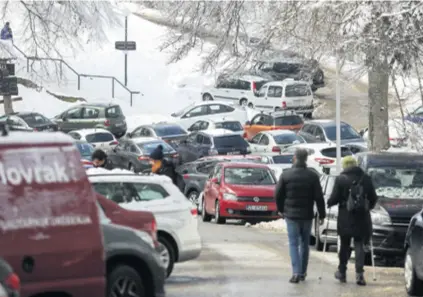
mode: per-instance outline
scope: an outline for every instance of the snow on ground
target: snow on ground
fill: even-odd
[[[275,231],[286,231],[286,224],[284,220],[280,219],[277,220],[268,222],[261,222],[251,226],[254,228]],[[246,224],[247,228],[248,227],[251,225]]]

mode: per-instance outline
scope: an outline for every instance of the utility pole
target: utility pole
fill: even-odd
[[[124,73],[125,71],[124,82],[125,86],[127,86],[127,66],[128,54],[127,50],[125,50],[124,53]],[[126,45],[127,45],[128,37],[128,18],[126,15],[125,20],[125,45]],[[126,48],[128,46],[126,46],[124,47]]]
[[[341,101],[340,86],[340,82],[339,55],[339,51],[340,50],[336,49],[336,166],[336,170],[338,174],[340,174],[342,169],[341,168],[341,115]]]

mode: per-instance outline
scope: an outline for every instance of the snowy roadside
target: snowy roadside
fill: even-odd
[[[286,232],[286,224],[284,220],[280,219],[279,219],[277,220],[276,220],[268,222],[262,222],[252,225],[248,223],[246,223],[245,227],[250,227],[254,228],[259,229],[270,231],[281,232]]]

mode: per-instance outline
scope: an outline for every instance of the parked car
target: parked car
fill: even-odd
[[[274,192],[276,180],[270,169],[265,164],[243,163],[234,163],[220,163],[216,165],[213,172],[205,185],[203,198],[202,213],[202,220],[206,222],[210,221],[214,217],[216,224],[224,224],[227,219],[241,219],[252,222],[271,220],[278,219],[279,217],[274,196]]]
[[[127,138],[132,138],[149,137],[158,138],[163,140],[167,142],[179,141],[184,140],[188,136],[188,132],[178,124],[162,122],[161,123],[157,123],[149,125],[143,125],[139,126],[129,133],[127,133]]]
[[[238,77],[234,76],[228,76],[222,75],[218,77],[215,87],[204,90],[201,94],[203,101],[220,100],[228,100],[233,102],[242,106],[247,106],[250,98],[254,97],[254,93],[258,91],[268,80],[258,76],[242,75]]]
[[[58,125],[54,123],[49,119],[39,113],[33,112],[16,112],[11,114],[0,117],[0,122],[5,122],[8,126],[9,130],[14,131],[30,132],[37,131],[58,131]]]
[[[422,246],[423,224],[422,226],[423,208],[411,218],[406,235],[405,244],[405,256],[404,273],[405,285],[406,291],[409,296],[423,296],[423,273],[421,261],[423,257],[422,252]]]
[[[119,105],[111,103],[110,104],[104,103],[83,103],[69,108],[60,114],[54,117],[54,121],[59,125],[59,130],[67,133],[73,130],[96,128],[101,128],[107,130],[112,133],[118,138],[126,134],[127,129],[127,125],[125,117]]]
[[[389,133],[389,139],[391,147],[403,147],[407,145],[406,140],[407,142],[407,134],[419,132],[421,133],[421,131],[416,131],[415,127],[409,127],[411,126],[408,122],[403,123],[402,119],[392,119],[388,121]],[[364,141],[368,142],[368,128],[364,128],[359,133],[362,137]]]
[[[228,155],[235,154],[233,155],[247,154],[252,153],[248,144],[240,135],[229,130],[221,129],[214,130],[205,130],[191,133],[185,141],[181,142],[177,149],[181,164],[188,162],[195,161],[196,159],[211,155]]]
[[[113,134],[105,129],[96,128],[94,129],[84,129],[71,131],[68,133],[73,139],[78,140],[86,141],[89,143],[95,148],[106,150],[110,150],[116,147],[119,143]]]
[[[104,240],[106,261],[109,269],[106,297],[125,296],[142,296],[165,297],[165,292],[164,288],[165,280],[165,267],[158,254],[154,249],[153,243],[151,239],[145,232],[119,225],[113,224],[98,207]],[[122,291],[127,294],[116,293]]]
[[[254,136],[260,132],[264,131],[275,130],[279,130],[283,129],[286,130],[299,131],[304,123],[302,118],[297,114],[293,111],[281,111],[277,112],[272,112],[268,113],[262,112],[254,116],[251,120],[246,122],[244,128],[244,138],[251,140]]]
[[[126,169],[135,172],[142,172],[151,170],[150,154],[161,144],[164,148],[163,152],[165,157],[176,164],[179,162],[179,156],[173,147],[161,139],[149,137],[139,137],[141,138],[121,139],[119,143],[112,151],[108,152],[108,157],[116,167]]]
[[[293,162],[294,153],[284,153],[278,152],[280,153],[268,152],[264,152],[266,153],[262,153],[255,155],[260,157],[262,163],[269,164],[288,164],[292,166]]]
[[[63,296],[83,297],[90,296],[101,297],[105,296],[106,278],[109,278],[104,257],[103,237],[100,227],[95,195],[84,168],[79,165],[80,155],[71,137],[62,133],[54,132],[25,133],[15,132],[3,137],[0,143],[1,176],[0,191],[3,201],[0,211],[1,222],[0,245],[0,254],[12,267],[21,280],[21,297],[38,296],[55,296],[59,293]],[[70,234],[77,234],[77,240],[70,240]],[[46,175],[40,175],[39,172],[50,173]]]
[[[254,153],[279,152],[283,149],[291,145],[296,144],[305,143],[305,140],[295,132],[288,130],[272,130],[270,131],[264,131],[257,134],[251,139],[250,144],[251,152]]]
[[[219,119],[227,116],[232,118],[243,123],[248,120],[248,115],[246,110],[242,108],[235,106],[230,103],[218,101],[207,101],[203,102],[196,102],[175,113],[170,115],[175,119],[175,122],[181,125],[185,129],[189,128],[192,124],[199,120]]]
[[[356,143],[348,143],[343,145],[348,148],[349,148],[352,153],[355,154],[362,152],[367,152],[369,150],[366,142],[362,143],[363,142],[358,142]]]
[[[0,258],[0,296],[3,297],[19,297],[20,295],[20,290],[21,284],[19,276],[15,273],[14,272],[12,268],[4,259]]]
[[[179,262],[183,262],[197,258],[201,251],[201,239],[198,231],[197,210],[194,205],[190,202],[185,197],[167,176],[158,176],[138,175],[126,170],[112,170],[112,175],[109,170],[95,168],[87,171],[90,180],[96,192],[114,201],[125,209],[151,211],[155,216],[157,223],[158,240],[161,248],[166,251],[166,257],[162,256],[166,264],[167,277],[171,274],[175,263]]]
[[[289,78],[300,80],[304,80],[310,83],[313,91],[325,86],[324,79],[324,72],[320,69],[319,64],[316,60],[306,58],[292,51],[276,51],[272,50],[269,54],[265,53],[257,62],[254,66],[251,72],[268,79],[272,81],[280,81]]]
[[[405,116],[405,120],[414,123],[419,124],[423,123],[423,105],[416,108],[416,109]]]
[[[313,120],[305,123],[302,127],[298,134],[304,138],[307,143],[316,143],[321,142],[336,143],[336,122],[333,120]],[[354,143],[363,143],[365,142],[359,133],[351,126],[345,122],[341,122],[341,144]]]
[[[312,167],[319,172],[322,173],[323,171],[322,165],[336,165],[336,145],[329,143],[304,143],[290,146],[283,150],[282,149],[282,153],[287,153],[294,154],[297,148],[305,148],[308,152],[308,158],[307,163],[309,167]],[[346,146],[341,146],[341,158],[348,156],[353,154]]]
[[[242,136],[244,132],[242,124],[238,121],[232,119],[224,118],[223,119],[217,120],[200,120],[191,125],[188,129],[188,131],[192,132],[197,131],[207,130],[224,129],[229,130]]]
[[[92,161],[92,154],[95,150],[93,145],[84,140],[75,140],[75,144],[81,156],[81,159],[89,161]]]
[[[313,93],[308,83],[304,81],[296,81],[292,79],[286,79],[282,81],[275,81],[269,82],[262,86],[258,93],[256,93],[249,99],[248,107],[263,110],[279,111],[282,110],[293,110],[307,118],[312,118],[312,114],[314,109],[313,98]]]

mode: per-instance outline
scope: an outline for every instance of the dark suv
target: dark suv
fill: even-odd
[[[55,117],[54,120],[59,126],[59,130],[67,133],[73,130],[76,130],[88,128],[101,128],[109,131],[119,138],[125,134],[127,130],[127,126],[125,117],[119,105],[115,104],[97,103],[85,103],[71,107]]]

